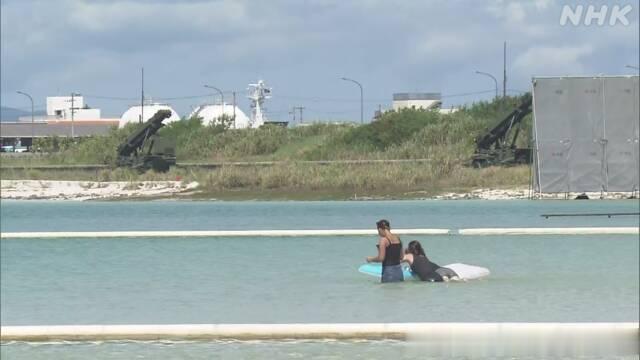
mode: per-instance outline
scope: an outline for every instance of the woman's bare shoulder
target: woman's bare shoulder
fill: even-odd
[[[401,243],[401,240],[399,236],[394,234],[391,234],[392,239],[388,239],[389,242],[392,243]]]

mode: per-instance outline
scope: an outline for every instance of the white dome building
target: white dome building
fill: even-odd
[[[231,119],[234,117],[234,105],[226,104],[223,105],[218,104],[214,105],[203,105],[199,106],[191,113],[189,117],[201,117],[203,125],[218,124],[220,116],[225,115]],[[244,112],[235,105],[235,123],[230,127],[234,129],[242,129],[250,127],[250,120]]]
[[[129,123],[136,123],[145,122],[149,120],[157,111],[162,110],[170,110],[172,114],[169,118],[164,120],[162,124],[166,124],[180,120],[180,116],[176,112],[176,111],[166,104],[154,103],[144,104],[144,109],[139,105],[135,105],[131,107],[124,113],[120,119],[118,128],[122,128]],[[144,119],[142,119],[142,113],[143,111]]]

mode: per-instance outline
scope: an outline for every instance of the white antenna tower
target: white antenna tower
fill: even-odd
[[[247,89],[248,93],[247,97],[251,100],[251,118],[250,120],[252,128],[257,128],[261,126],[265,123],[267,119],[265,114],[264,101],[271,98],[271,93],[272,89],[265,86],[264,80],[259,80],[257,84],[249,84]]]

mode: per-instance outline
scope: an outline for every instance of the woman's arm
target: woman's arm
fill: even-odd
[[[413,261],[413,254],[409,253],[405,254],[404,253],[402,260],[401,258],[401,262],[405,262],[409,264],[410,265],[412,265]]]
[[[385,257],[386,251],[386,239],[384,238],[380,238],[378,246],[378,255],[374,257],[370,256],[369,255],[366,259],[367,262],[383,262]]]

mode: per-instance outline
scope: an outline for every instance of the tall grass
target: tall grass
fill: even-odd
[[[221,125],[206,126],[197,118],[171,123],[160,130],[160,135],[174,137],[177,143],[176,149],[178,162],[213,161],[289,160],[384,159],[399,158],[397,159],[448,157],[451,162],[469,158],[474,151],[474,140],[516,107],[522,99],[518,97],[510,97],[492,102],[480,102],[452,114],[441,114],[435,111],[407,110],[385,112],[379,120],[360,126],[322,124],[288,129],[275,126],[268,126],[257,129],[233,130]],[[105,136],[70,139],[56,138],[37,140],[35,146],[50,155],[25,161],[19,158],[3,159],[3,164],[10,165],[31,162],[41,164],[115,164],[117,147],[139,125],[135,124],[122,129],[113,129]],[[527,145],[529,120],[527,120],[520,145]]]
[[[453,188],[522,185],[528,183],[528,172],[519,167],[509,168],[470,169],[465,166],[475,149],[475,139],[513,110],[522,99],[517,97],[510,97],[504,100],[477,103],[452,114],[407,109],[397,112],[389,111],[376,121],[362,126],[318,124],[290,129],[272,126],[255,129],[233,130],[221,125],[206,126],[197,118],[171,123],[160,130],[161,135],[176,137],[178,162],[204,162],[282,160],[284,164],[271,167],[224,167],[214,171],[173,169],[167,174],[148,173],[140,174],[126,169],[104,170],[93,172],[71,171],[73,172],[2,170],[2,178],[73,179],[111,181],[140,181],[154,179],[198,181],[205,191],[247,190],[340,191],[374,192]],[[2,157],[2,165],[77,164],[115,164],[117,147],[138,125],[131,125],[123,129],[112,129],[107,136],[82,138],[73,140],[54,138],[40,141],[35,144],[47,151],[48,155]],[[296,162],[306,160],[338,160],[342,159],[429,159],[420,165],[403,163],[360,165],[339,164],[316,166]],[[529,130],[525,127],[520,144],[528,144]]]
[[[523,166],[507,168],[490,167],[483,169],[473,169],[442,161],[416,165],[411,163],[347,164],[314,165],[306,163],[284,163],[269,167],[226,166],[213,170],[195,169],[172,169],[167,173],[156,173],[151,171],[143,174],[127,169],[88,171],[81,170],[65,171],[39,170],[3,170],[2,179],[67,180],[94,181],[124,181],[133,183],[144,181],[169,181],[182,180],[187,182],[196,181],[200,184],[200,191],[214,192],[242,190],[261,191],[265,190],[342,192],[363,194],[392,193],[415,191],[437,192],[442,190],[463,189],[482,187],[508,187],[526,185],[528,181],[528,168]]]

